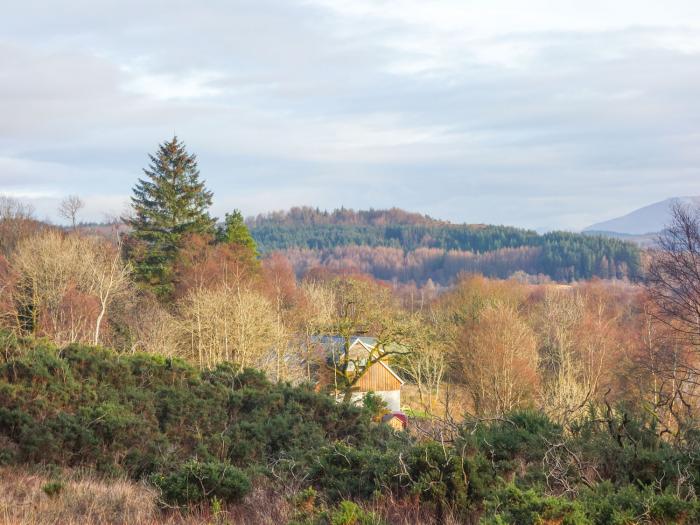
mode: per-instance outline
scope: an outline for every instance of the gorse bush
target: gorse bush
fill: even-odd
[[[159,474],[152,475],[150,480],[161,492],[163,500],[168,503],[186,505],[205,501],[234,502],[238,501],[250,491],[251,485],[250,480],[242,470],[229,464],[215,461],[201,462],[194,460],[189,460],[167,475]]]
[[[48,463],[71,466],[85,465],[107,473],[125,473],[134,479],[175,472],[188,460],[228,463],[241,468],[261,467],[276,459],[288,459],[300,468],[308,468],[322,447],[341,440],[351,446],[379,439],[378,429],[370,424],[370,415],[361,408],[335,403],[331,398],[314,392],[309,388],[270,383],[259,372],[238,370],[227,364],[211,371],[201,372],[179,360],[137,354],[126,356],[104,349],[73,345],[61,350],[39,345],[25,351],[8,353],[0,365],[0,439],[8,442],[7,462]]]
[[[545,523],[557,523],[563,525],[588,525],[592,522],[586,517],[581,505],[564,498],[545,497],[533,490],[522,490],[514,485],[509,485],[504,488],[495,492],[487,501],[487,518],[483,520],[484,525],[508,525],[512,524],[525,525],[539,525]]]

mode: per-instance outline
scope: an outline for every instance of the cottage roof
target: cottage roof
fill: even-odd
[[[333,359],[343,355],[345,348],[345,338],[341,336],[318,336],[313,340],[323,348],[328,358]],[[369,354],[377,343],[377,339],[372,337],[364,336],[351,336],[349,348],[355,348],[358,344]],[[394,372],[388,364],[382,359],[378,363],[382,366],[403,385],[405,382],[399,375]]]

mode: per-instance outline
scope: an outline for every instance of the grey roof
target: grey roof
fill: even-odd
[[[345,338],[341,336],[314,336],[311,341],[319,344],[328,351],[344,349],[345,342]],[[358,341],[359,341],[371,348],[375,346],[377,342],[376,338],[364,336],[350,336],[350,347]]]

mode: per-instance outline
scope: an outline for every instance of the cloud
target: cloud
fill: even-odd
[[[95,198],[84,214],[100,220],[102,208],[120,208],[157,143],[177,133],[199,157],[202,173],[215,193],[215,214],[237,206],[247,214],[298,204],[365,207],[400,206],[454,220],[575,228],[670,195],[700,193],[696,94],[700,85],[700,4],[684,0],[668,4],[648,1],[589,2],[532,0],[525,9],[517,0],[485,2],[398,0],[246,0],[172,4],[165,10],[159,2],[67,0],[47,3],[30,0],[5,6],[0,39],[0,192],[36,198],[43,213],[54,217],[54,200],[71,192]]]

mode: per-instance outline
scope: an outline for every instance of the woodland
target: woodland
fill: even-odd
[[[291,261],[299,277],[313,268],[350,269],[374,276],[378,279],[423,285],[429,281],[439,285],[449,285],[462,273],[479,273],[489,277],[506,279],[517,273],[526,275],[530,281],[556,280],[569,282],[594,278],[611,279],[638,279],[641,269],[640,251],[635,244],[611,237],[565,232],[552,232],[540,235],[533,231],[504,226],[453,224],[397,209],[360,211],[341,209],[331,212],[305,207],[250,218],[247,222],[261,252],[281,251]]]

